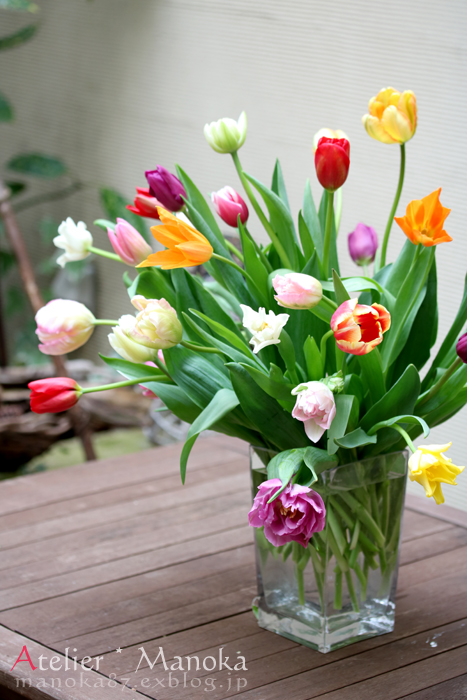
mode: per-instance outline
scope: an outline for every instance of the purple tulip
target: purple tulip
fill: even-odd
[[[165,208],[171,212],[178,212],[183,208],[184,204],[182,197],[186,197],[186,191],[179,179],[161,165],[157,165],[155,170],[146,171],[145,175],[149,185],[151,195],[157,199]]]
[[[459,339],[456,346],[456,351],[458,356],[462,361],[462,362],[467,364],[467,333],[464,333]]]
[[[356,264],[360,266],[365,266],[374,260],[378,245],[378,240],[377,235],[374,229],[362,223],[358,223],[354,231],[348,234],[348,238],[349,252],[351,257]]]

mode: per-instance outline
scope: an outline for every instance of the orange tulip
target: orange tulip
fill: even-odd
[[[370,306],[358,304],[358,299],[354,298],[341,304],[334,313],[331,319],[331,326],[338,348],[347,353],[357,355],[366,355],[382,342],[384,333],[391,327],[391,317],[386,308],[379,304],[375,303]]]
[[[213,249],[206,237],[194,228],[162,207],[157,208],[162,225],[151,227],[151,232],[156,240],[165,245],[167,249],[149,255],[147,259],[136,267],[160,266],[163,270],[198,266],[210,260],[213,253]]]
[[[409,203],[404,217],[395,217],[395,220],[402,229],[408,238],[415,244],[421,244],[426,247],[433,246],[443,242],[449,242],[453,240],[443,228],[444,222],[451,210],[442,206],[439,199],[441,188],[435,191],[420,200],[414,200]]]

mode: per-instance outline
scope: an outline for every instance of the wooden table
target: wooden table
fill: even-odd
[[[10,480],[0,486],[0,698],[54,698],[58,700],[141,700],[146,697],[168,700],[235,697],[244,700],[389,700],[409,697],[413,700],[467,699],[467,514],[447,508],[433,510],[436,517],[422,513],[426,499],[410,499],[406,510],[395,631],[324,655],[258,628],[250,606],[256,589],[252,533],[246,522],[250,502],[247,447],[238,441],[216,436],[199,440],[191,456],[186,486],[180,484],[178,466],[179,445],[155,449],[138,454]],[[247,670],[219,670],[219,647],[231,668],[244,655]],[[186,656],[195,656],[211,670],[187,668]],[[181,657],[182,670],[169,671],[175,656]],[[85,671],[72,657],[84,658]]]

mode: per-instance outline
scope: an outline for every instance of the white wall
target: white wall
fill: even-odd
[[[396,185],[400,149],[370,140],[360,123],[370,97],[387,85],[415,91],[419,103],[419,129],[407,148],[407,178],[398,214],[403,214],[407,203],[443,186],[442,204],[453,209],[445,225],[455,241],[439,246],[437,255],[440,283],[440,337],[447,332],[460,300],[467,259],[467,186],[465,143],[465,97],[467,5],[459,0],[438,3],[433,0],[395,0],[390,4],[368,0],[324,2],[297,0],[143,0],[41,0],[43,22],[37,38],[25,47],[1,54],[1,87],[16,104],[18,119],[15,125],[1,127],[1,159],[30,148],[64,155],[78,173],[90,182],[107,183],[130,195],[135,185],[144,185],[144,170],[160,163],[171,169],[178,161],[206,193],[227,184],[239,186],[229,157],[215,154],[203,140],[203,123],[225,116],[237,117],[244,108],[249,118],[248,138],[240,156],[247,170],[269,183],[276,155],[281,160],[293,210],[299,210],[305,179],[309,177],[318,196],[311,149],[312,134],[323,126],[345,129],[351,140],[351,170],[345,189],[340,245],[344,273],[356,270],[347,255],[345,234],[360,220],[383,232]],[[102,316],[114,317],[130,308],[114,266],[99,260]],[[69,215],[90,222],[100,213],[93,189],[62,203],[45,206],[33,216],[50,211],[59,218]],[[459,465],[467,461],[466,410],[432,434],[432,442],[453,440],[452,457]],[[467,478],[463,476],[457,489],[445,487],[447,503],[467,509]],[[406,238],[395,225],[389,248],[389,259],[393,259]],[[89,345],[90,350],[107,347],[103,331]],[[24,230],[33,230],[31,214],[23,216]],[[96,232],[96,240],[105,246],[105,236]],[[14,23],[0,16],[5,30]]]

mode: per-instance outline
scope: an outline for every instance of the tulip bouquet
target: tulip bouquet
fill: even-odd
[[[277,160],[270,188],[243,170],[238,154],[248,133],[245,113],[236,121],[225,118],[205,126],[206,141],[217,153],[230,155],[249,204],[229,185],[210,195],[214,211],[186,172],[177,166],[177,177],[161,166],[146,172],[147,188],[138,188],[131,211],[156,221],[151,231],[163,248],[156,253],[125,220],[94,222],[107,230],[114,254],[97,249],[85,224],[68,220],[61,225],[55,245],[65,250],[58,264],[97,253],[136,268],[137,277],[123,276],[135,314],[125,314],[118,320],[97,320],[81,305],[56,299],[36,315],[42,352],[61,355],[87,341],[96,323],[114,326],[108,340],[117,356],[102,359],[127,379],[114,385],[82,388],[71,380],[51,379],[31,383],[33,409],[38,412],[68,409],[83,393],[137,383],[158,395],[168,409],[191,426],[181,454],[181,477],[184,482],[190,452],[200,432],[209,429],[248,441],[262,458],[266,471],[257,491],[249,518],[266,548],[287,558],[291,551],[299,571],[310,558],[318,581],[329,555],[337,559],[336,579],[352,567],[365,587],[368,568],[387,566],[385,543],[398,541],[398,530],[391,523],[390,500],[384,485],[342,499],[326,500],[325,475],[344,465],[410,450],[409,477],[422,485],[427,496],[443,503],[441,484],[453,484],[461,469],[443,455],[450,445],[415,446],[413,441],[452,416],[467,403],[467,334],[460,337],[467,319],[467,288],[453,324],[434,359],[429,356],[437,337],[437,302],[436,245],[452,240],[443,227],[449,211],[440,202],[440,189],[407,205],[406,216],[394,219],[407,239],[397,260],[386,262],[387,246],[404,180],[405,144],[416,133],[417,115],[415,95],[387,88],[372,99],[363,122],[368,134],[379,142],[401,146],[401,169],[395,198],[380,248],[374,228],[361,223],[348,235],[349,254],[362,271],[348,278],[340,275],[336,244],[341,215],[342,189],[350,168],[350,143],[344,133],[323,129],[314,138],[314,164],[323,195],[317,207],[307,181],[297,226],[291,212],[280,164]],[[270,241],[263,247],[249,227],[249,205],[253,208]],[[224,235],[219,220],[238,231],[239,248]],[[346,577],[353,606],[357,605],[351,578]],[[367,270],[374,261],[374,275]]]

